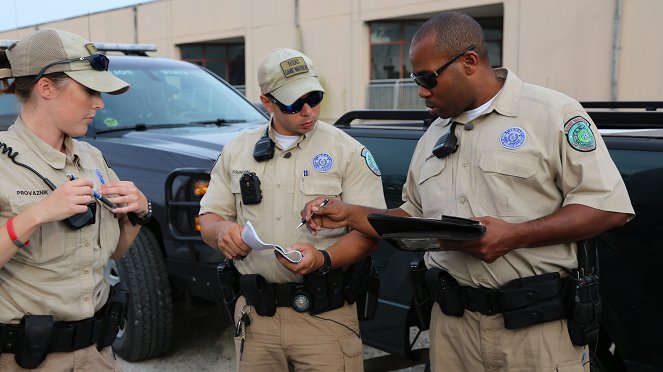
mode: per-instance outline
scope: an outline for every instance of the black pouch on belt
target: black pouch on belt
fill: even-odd
[[[562,282],[559,273],[546,273],[546,274],[516,279],[507,283],[499,289],[500,295],[500,303],[504,317],[504,324],[506,329],[517,329],[531,325],[564,318],[565,314],[562,298]]]
[[[457,282],[447,271],[437,268],[432,268],[427,270],[426,275],[426,282],[429,290],[433,298],[439,305],[442,312],[447,315],[460,317],[463,315],[465,308],[461,288]]]
[[[329,310],[339,308],[344,305],[343,289],[343,285],[344,273],[342,269],[334,269],[336,270],[331,270],[325,275],[327,279],[327,291],[329,299]]]
[[[274,316],[276,309],[276,300],[273,286],[267,282],[260,274],[251,274],[249,275],[242,275],[240,279],[240,290],[246,299],[247,304],[253,306],[258,314],[262,316]]]
[[[327,311],[331,309],[330,299],[328,293],[328,285],[327,276],[333,272],[331,270],[325,275],[319,275],[315,273],[304,275],[303,284],[305,289],[311,296],[311,306],[309,310],[310,314],[318,314]]]
[[[22,319],[19,326],[20,330],[15,351],[15,359],[18,365],[26,369],[36,369],[45,359],[48,352],[53,330],[54,321],[52,315],[25,315]]]

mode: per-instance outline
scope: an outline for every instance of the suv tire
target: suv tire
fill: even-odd
[[[112,285],[114,281],[120,280],[126,284],[130,294],[127,320],[124,329],[120,331],[113,345],[113,349],[126,361],[134,362],[159,356],[169,350],[172,341],[173,327],[173,305],[169,281],[159,244],[154,235],[147,227],[143,227],[131,247],[120,260],[111,260],[110,267],[110,280]]]

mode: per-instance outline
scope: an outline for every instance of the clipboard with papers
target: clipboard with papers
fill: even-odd
[[[438,240],[477,240],[485,233],[485,226],[474,220],[451,216],[443,216],[439,219],[397,216],[375,213],[370,213],[367,220],[381,237],[399,249],[410,251],[435,251],[440,250]]]

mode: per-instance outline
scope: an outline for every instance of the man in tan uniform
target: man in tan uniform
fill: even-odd
[[[292,49],[276,49],[268,55],[261,65],[258,72],[262,103],[272,115],[269,125],[240,135],[225,146],[211,173],[211,181],[207,192],[201,201],[201,232],[205,242],[233,260],[242,277],[242,296],[236,305],[236,320],[248,313],[249,321],[239,325],[245,329],[236,337],[238,369],[242,371],[287,370],[306,370],[315,371],[338,370],[363,371],[362,345],[359,332],[356,307],[330,296],[333,278],[343,274],[342,269],[371,253],[376,246],[375,240],[355,231],[349,232],[344,228],[327,231],[314,237],[304,228],[298,228],[301,207],[310,200],[319,196],[383,208],[385,204],[379,170],[369,151],[345,133],[319,120],[320,105],[324,92],[311,61],[306,55]],[[253,251],[241,238],[246,222],[251,222],[261,240],[300,252],[304,255],[299,263],[290,262],[270,250]],[[320,301],[336,305],[318,307],[310,282],[327,283],[328,289],[317,287],[322,293]],[[307,302],[292,302],[301,291],[308,292],[311,309],[306,309]],[[250,281],[262,292],[246,285]]]
[[[502,294],[496,290],[515,279],[525,278],[544,282],[559,291],[559,276],[565,277],[578,266],[575,241],[588,238],[625,223],[633,213],[625,186],[594,124],[578,102],[560,93],[541,87],[523,83],[513,72],[503,68],[492,70],[487,55],[482,29],[476,21],[463,13],[449,12],[433,17],[420,28],[413,38],[410,55],[414,73],[412,77],[420,87],[419,93],[432,113],[439,117],[420,140],[413,155],[403,193],[404,205],[385,213],[406,216],[436,218],[447,215],[478,219],[487,229],[478,241],[440,240],[440,251],[425,253],[427,268],[441,268],[451,289],[457,281],[464,298],[453,297],[461,304],[457,312],[447,303],[432,306],[430,364],[433,371],[537,371],[548,370],[589,371],[587,347],[573,345],[568,333],[559,292],[554,297],[553,315],[536,309],[528,313],[544,314],[542,319],[519,317],[517,326],[503,315],[505,305],[514,300],[501,296],[498,305],[491,300]],[[312,230],[347,225],[365,232],[375,234],[365,218],[370,209],[333,202],[324,207],[315,207],[315,200],[307,205],[304,212]],[[458,146],[443,150],[441,145],[451,134],[458,139]],[[430,287],[432,292],[444,293],[444,285]],[[537,300],[528,305],[532,310],[541,303]]]
[[[108,72],[108,59],[97,52],[92,43],[68,32],[46,29],[30,34],[0,53],[0,75],[16,79],[4,93],[16,93],[21,103],[20,116],[6,132],[0,133],[0,175],[0,308],[0,371],[34,370],[49,371],[93,370],[106,371],[120,369],[109,347],[118,330],[121,313],[119,303],[103,274],[110,258],[120,258],[130,246],[140,228],[135,222],[144,223],[149,217],[149,204],[144,195],[131,182],[119,180],[98,149],[72,138],[84,135],[97,110],[104,108],[100,92],[119,94],[127,90],[129,85]],[[112,203],[127,203],[121,207],[111,207]]]

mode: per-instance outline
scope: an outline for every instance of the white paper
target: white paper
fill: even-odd
[[[243,229],[242,238],[248,246],[257,251],[268,249],[272,249],[279,253],[284,257],[290,261],[294,263],[298,263],[302,260],[303,256],[301,252],[296,250],[288,252],[284,250],[280,245],[274,244],[264,243],[258,236],[255,230],[250,221],[247,222]]]

